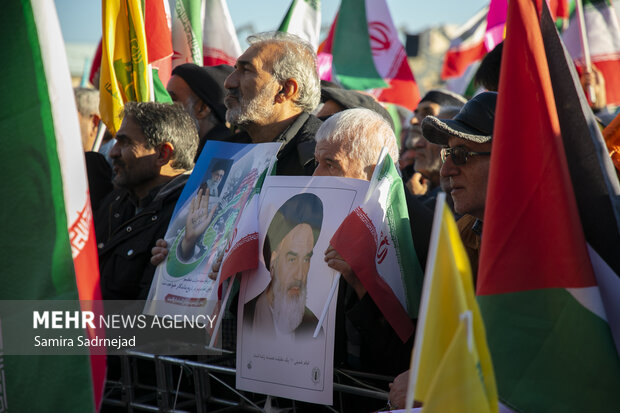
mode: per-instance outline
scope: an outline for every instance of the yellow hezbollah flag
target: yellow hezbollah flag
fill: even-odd
[[[137,101],[142,102],[151,100],[151,79],[147,56],[147,46],[144,25],[144,20],[141,0],[102,0],[102,25],[103,29],[102,44],[102,57],[100,77],[100,111],[102,119],[111,133],[115,134],[121,123],[120,113],[126,101]]]
[[[417,332],[412,360],[410,386],[407,403],[410,408],[414,398],[423,403],[423,412],[498,412],[497,390],[490,356],[486,342],[485,330],[474,294],[471,268],[454,219],[445,202],[445,194],[440,194],[437,200],[429,257],[424,284]]]

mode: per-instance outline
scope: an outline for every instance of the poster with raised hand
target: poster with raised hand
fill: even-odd
[[[211,272],[212,266],[225,249],[244,208],[261,175],[273,165],[280,143],[248,144],[237,144],[208,140],[177,203],[164,239],[167,243],[168,253],[156,270],[145,307],[144,313],[158,316],[211,314],[218,300],[218,285]]]

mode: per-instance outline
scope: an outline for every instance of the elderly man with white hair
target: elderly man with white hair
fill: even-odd
[[[325,254],[325,260],[330,267],[340,272],[343,276],[338,296],[335,361],[337,367],[344,367],[382,374],[395,374],[402,371],[402,363],[408,363],[412,342],[402,343],[350,267],[336,251],[330,246]],[[315,137],[316,141],[315,157],[317,164],[314,176],[334,176],[370,180],[376,166],[381,149],[385,146],[392,160],[398,161],[398,151],[396,138],[390,125],[378,114],[370,110],[358,108],[340,112],[327,119],[319,129]],[[407,197],[417,205],[410,205],[410,214],[413,214],[412,221],[420,238],[426,237],[426,246],[430,232],[431,212],[425,208],[411,196]],[[421,220],[429,224],[426,233],[417,229],[424,227],[424,222],[417,223]]]

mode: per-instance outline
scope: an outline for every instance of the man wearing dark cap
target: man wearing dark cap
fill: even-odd
[[[449,178],[455,211],[460,214],[466,214],[457,223],[462,240],[468,254],[474,276],[474,286],[477,268],[488,178],[497,93],[493,92],[484,92],[471,99],[452,120],[441,120],[434,116],[428,116],[422,122],[422,133],[427,140],[443,147],[441,154],[442,159],[441,176]],[[396,377],[390,388],[389,401],[394,408],[402,408],[405,404],[408,382],[409,372],[405,371]]]
[[[440,112],[448,107],[458,111],[465,104],[466,99],[459,95],[446,90],[435,89],[428,92],[422,99],[415,110],[414,115],[410,122],[410,131],[405,143],[404,147],[414,151],[414,163],[413,168],[415,172],[410,180],[406,181],[408,189],[429,207],[433,208],[436,195],[440,188],[439,170],[441,166],[440,157],[440,147],[429,142],[423,138],[420,125],[426,116],[432,116],[444,118],[448,116],[440,116]]]
[[[264,336],[282,339],[290,339],[311,336],[318,322],[317,317],[306,307],[307,279],[314,247],[318,239],[323,219],[323,206],[321,201],[315,194],[303,193],[294,196],[286,201],[277,211],[267,231],[264,244],[263,253],[265,264],[271,275],[271,281],[263,293],[244,306],[244,322],[251,323],[254,332]]]
[[[223,86],[225,78],[234,70],[231,66],[223,65],[204,67],[191,63],[187,63],[177,66],[173,71],[167,86],[167,90],[173,101],[181,104],[190,115],[196,124],[200,138],[195,160],[197,159],[207,140],[216,140],[227,141],[231,136],[231,132],[225,125],[226,108],[224,104],[224,98],[226,91]]]

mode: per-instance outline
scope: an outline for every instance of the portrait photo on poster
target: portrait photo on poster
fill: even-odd
[[[259,211],[259,268],[242,274],[239,298],[237,345],[237,386],[241,389],[317,403],[331,403],[333,382],[333,358],[336,300],[326,303],[330,290],[337,275],[324,261],[324,254],[335,231],[345,218],[362,200],[368,187],[368,182],[354,179],[326,177],[271,177],[266,179],[261,192]],[[328,304],[328,312],[316,337],[312,337],[323,309]]]

